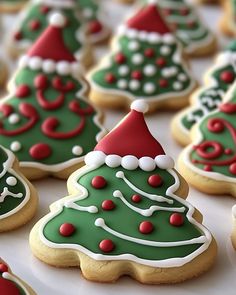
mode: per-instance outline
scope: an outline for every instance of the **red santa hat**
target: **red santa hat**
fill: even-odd
[[[149,130],[144,118],[144,114],[148,109],[148,105],[142,100],[136,100],[131,105],[131,110],[125,118],[106,136],[98,143],[93,152],[89,153],[85,158],[86,165],[100,165],[105,164],[111,167],[116,167],[121,166],[126,169],[133,170],[139,167],[146,171],[151,171],[157,167],[164,169],[169,169],[174,167],[174,161],[168,156],[166,156],[164,150],[160,144],[152,135]]]

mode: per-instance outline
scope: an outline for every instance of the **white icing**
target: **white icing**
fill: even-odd
[[[235,204],[232,208],[232,212],[233,218],[235,218],[236,220],[236,206]]]
[[[133,170],[137,169],[139,165],[139,161],[136,157],[131,155],[128,155],[121,158],[121,166],[125,168],[126,169]]]
[[[147,103],[143,100],[139,99],[140,100],[135,100],[135,101],[131,103],[130,109],[132,110],[136,110],[137,112],[146,113],[148,111],[149,107]]]
[[[83,206],[80,206],[74,203],[69,202],[67,203],[66,201],[65,206],[66,208],[70,208],[81,211],[85,211],[90,213],[94,213],[94,214],[98,212],[98,208],[95,206],[91,206],[87,207]]]
[[[183,84],[181,82],[177,82],[177,81],[173,83],[173,88],[176,90],[181,90],[183,88]]]
[[[9,190],[7,187],[4,187],[2,193],[1,191],[0,199],[0,203],[3,203],[6,197],[10,196],[16,198],[22,198],[23,196],[23,194],[21,193],[14,193],[10,191]],[[1,215],[0,218],[1,220]]]
[[[161,72],[163,77],[169,78],[175,76],[178,72],[178,68],[174,66],[170,66],[172,67],[167,67],[161,70],[163,71]]]
[[[14,125],[15,124],[19,123],[20,121],[20,116],[19,115],[14,113],[15,114],[11,114],[8,118],[9,123]]]
[[[10,148],[13,152],[16,152],[20,150],[21,148],[21,144],[19,143],[21,142],[15,141],[11,143]]]
[[[171,52],[171,48],[168,46],[162,46],[160,49],[160,53],[165,56],[169,55]]]
[[[130,70],[128,66],[126,65],[122,65],[118,68],[118,72],[120,76],[125,76],[129,74]]]
[[[164,155],[160,155],[155,157],[155,161],[157,166],[158,167],[162,169],[173,169],[175,165],[174,161],[171,157]]]
[[[49,24],[53,26],[53,27],[57,27],[62,28],[64,27],[66,23],[66,19],[65,18],[62,14],[58,13],[55,13],[51,15],[49,20]]]
[[[82,13],[85,18],[90,19],[93,15],[93,10],[91,8],[87,7],[84,9],[83,9]]]
[[[17,179],[15,177],[11,176],[6,179],[6,183],[11,186],[15,186],[17,183]]]
[[[139,159],[139,166],[142,170],[147,171],[152,171],[156,168],[156,164],[153,160],[152,158],[148,157],[143,157]]]
[[[150,94],[154,93],[156,89],[155,84],[151,82],[147,82],[146,84],[145,82],[143,89],[144,93]]]
[[[81,146],[77,145],[72,148],[72,153],[77,156],[82,154],[83,152],[83,148]]]
[[[105,162],[105,163],[107,166],[112,168],[119,167],[121,164],[122,157],[121,157],[117,155],[108,155],[107,157],[106,155]]]
[[[129,50],[133,51],[137,51],[140,47],[140,46],[139,42],[135,41],[131,41],[128,45]]]
[[[139,65],[143,63],[144,59],[143,55],[139,53],[137,53],[133,55],[132,58],[132,63],[136,65]]]
[[[127,80],[123,79],[121,79],[117,81],[117,84],[118,88],[123,89],[127,89],[128,85],[128,84]]]
[[[143,68],[145,69],[143,70],[145,75],[147,76],[151,76],[155,75],[157,70],[155,66],[151,64],[147,65]]]
[[[33,0],[32,2],[36,4],[44,4],[48,6],[55,6],[56,8],[60,7],[65,8],[74,8],[75,6],[75,4],[73,0],[65,0],[67,1],[63,0]]]
[[[25,295],[29,295],[31,294],[22,283],[20,280],[8,272],[4,272],[3,274],[2,272],[2,277],[5,279],[13,282],[21,288],[25,294]]]
[[[187,81],[188,78],[187,77],[184,73],[180,73],[178,76],[178,80],[182,81],[183,82]]]
[[[138,90],[140,88],[141,84],[138,80],[131,80],[129,83],[129,87],[130,89],[136,91],[134,90]]]

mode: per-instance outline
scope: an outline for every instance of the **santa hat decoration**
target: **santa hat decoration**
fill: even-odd
[[[29,50],[26,55],[21,58],[19,66],[22,68],[24,67],[28,67],[33,70],[42,70],[47,73],[57,72],[61,75],[66,75],[75,73],[81,70],[77,61],[73,54],[69,50],[66,46],[64,42],[63,35],[63,29],[66,24],[66,19],[62,14],[58,13],[53,13],[50,18],[49,25],[46,29]]]
[[[19,288],[17,288],[16,284],[11,280],[11,276],[8,271],[8,266],[0,261],[0,275],[1,273],[0,280],[0,294],[4,294],[15,295],[20,294]]]
[[[174,161],[168,156],[166,156],[164,150],[157,140],[153,137],[148,128],[144,118],[144,113],[148,110],[148,106],[143,100],[136,100],[131,105],[131,110],[127,116],[106,136],[98,143],[93,152],[86,155],[85,159],[86,165],[101,165],[105,163],[108,166],[113,168],[116,167],[121,166],[126,169],[133,170],[139,167],[145,171],[153,171],[157,166],[162,169],[172,169],[174,166]]]
[[[162,17],[157,6],[156,1],[151,0],[146,6],[142,8],[133,16],[127,20],[125,25],[121,26],[119,29],[119,34],[128,36],[130,38],[137,38],[143,41],[149,41],[153,44],[158,43],[162,41],[169,44],[172,44],[176,41],[170,30],[168,26]]]

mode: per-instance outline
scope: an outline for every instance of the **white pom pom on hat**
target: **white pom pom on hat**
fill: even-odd
[[[50,25],[52,25],[52,26],[61,28],[65,26],[66,22],[66,21],[65,17],[60,13],[56,12],[52,14],[49,21]]]
[[[131,107],[130,105],[131,110],[134,110],[141,113],[145,113],[149,110],[149,106],[148,105],[144,100],[140,99],[138,100],[134,100],[136,101],[132,102]]]

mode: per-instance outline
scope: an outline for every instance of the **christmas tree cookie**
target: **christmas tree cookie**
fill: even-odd
[[[51,24],[43,33],[24,57],[20,61],[20,67],[9,86],[10,94],[0,105],[0,110],[2,114],[0,122],[0,142],[6,147],[11,149],[17,155],[23,172],[30,179],[42,177],[50,174],[57,177],[66,178],[76,169],[83,164],[83,156],[91,151],[102,136],[104,131],[99,122],[101,115],[85,98],[88,91],[88,86],[80,75],[80,68],[73,55],[64,45],[63,34],[66,29],[64,16],[57,14],[53,14],[50,19]]]
[[[177,42],[162,18],[156,5],[151,3],[143,8],[136,14],[126,21],[125,25],[121,26],[117,37],[113,44],[112,51],[89,75],[89,79],[92,89],[90,95],[91,100],[99,105],[112,108],[127,107],[134,100],[140,98],[144,99],[149,105],[151,111],[160,108],[176,109],[185,106],[188,101],[188,97],[197,85],[192,77],[187,65],[182,57],[181,49]]]
[[[194,7],[185,0],[145,0],[149,3],[154,3],[158,4],[166,21],[175,34],[176,37],[180,42],[183,45],[185,53],[192,56],[197,56],[206,55],[212,53],[216,48],[216,42],[215,38],[211,32],[207,28],[197,14]]]
[[[0,233],[3,232],[12,230],[25,224],[33,217],[36,211],[37,205],[37,194],[35,189],[21,173],[19,170],[19,165],[17,160],[12,152],[0,146],[0,211]]]
[[[77,2],[79,11],[81,12],[84,18],[86,23],[90,41],[92,43],[97,43],[102,42],[107,40],[110,35],[110,31],[107,27],[103,22],[104,17],[103,12],[101,8],[101,4],[99,4],[97,0],[74,0]]]
[[[22,13],[14,29],[7,40],[7,48],[9,53],[13,58],[18,57],[26,51],[37,39],[46,28],[48,25],[48,21],[50,17],[55,11],[63,14],[66,19],[66,25],[63,31],[63,35],[66,45],[76,57],[85,67],[89,67],[93,62],[90,46],[86,40],[85,29],[81,22],[81,16],[77,12],[77,6],[74,0],[31,0]]]
[[[0,3],[0,12],[3,13],[13,13],[17,12],[24,6],[27,1],[25,0],[1,0]]]
[[[218,108],[205,117],[197,124],[192,133],[193,143],[188,146],[182,153],[179,160],[179,168],[186,180],[191,184],[201,191],[211,194],[230,194],[236,197],[236,115],[236,84],[234,83],[228,92],[224,100],[224,103],[220,104]]]
[[[174,161],[166,155],[162,147],[151,134],[145,122],[143,114],[148,108],[145,102],[138,100],[132,103],[130,113],[105,137],[99,142],[94,151],[89,153],[85,159],[86,165],[71,175],[68,181],[69,196],[51,205],[51,212],[37,223],[30,234],[30,243],[33,253],[41,260],[51,265],[62,267],[76,266],[80,267],[83,275],[86,279],[102,282],[113,282],[123,275],[129,275],[140,282],[149,284],[179,282],[199,275],[210,267],[214,261],[216,253],[216,244],[209,231],[201,224],[202,220],[201,214],[197,211],[185,200],[188,190],[187,184],[183,179],[174,169]]]
[[[201,118],[205,116],[210,112],[217,108],[217,106],[221,103],[224,96],[226,92],[233,83],[235,79],[236,75],[236,43],[234,40],[224,52],[218,54],[215,62],[212,67],[208,70],[205,76],[205,85],[197,90],[192,96],[190,100],[192,105],[179,112],[175,117],[172,122],[172,133],[174,138],[182,145],[188,145],[191,141],[190,136],[190,132],[192,128]]]
[[[236,36],[236,0],[228,0],[226,1],[222,1],[223,12],[223,16],[220,22],[220,28],[224,34],[231,36]]]
[[[3,295],[36,295],[36,293],[24,282],[12,273],[9,267],[0,257],[0,294]]]

